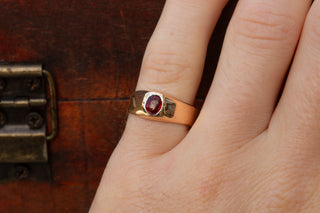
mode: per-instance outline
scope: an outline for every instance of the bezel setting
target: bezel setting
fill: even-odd
[[[164,104],[164,98],[162,94],[154,92],[147,92],[144,97],[142,105],[143,105],[143,108],[145,112],[146,113],[151,116],[158,116],[163,110],[164,106],[165,102]],[[149,112],[149,110],[147,110],[147,105],[149,98],[153,97],[151,96],[158,96],[160,98],[161,102],[161,106],[159,110],[155,113],[154,114]]]

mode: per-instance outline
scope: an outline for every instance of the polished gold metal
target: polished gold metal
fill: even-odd
[[[174,123],[181,124],[189,126],[192,126],[194,122],[196,114],[196,108],[179,100],[165,95],[157,92],[143,91],[137,91],[132,94],[129,109],[129,113],[146,118],[147,119],[156,121]],[[160,97],[162,101],[162,105],[160,110],[158,113],[154,114],[149,113],[146,109],[146,103],[148,98],[153,95],[156,95]]]

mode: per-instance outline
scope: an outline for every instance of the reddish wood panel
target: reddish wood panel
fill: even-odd
[[[30,0],[17,0],[7,1],[1,0],[0,5],[0,60],[4,62],[16,62],[39,63],[44,64],[56,77],[60,99],[99,99],[127,97],[135,86],[144,49],[160,14],[164,0],[147,1],[143,0],[96,0],[92,1],[82,0],[71,1],[45,0],[34,1]]]

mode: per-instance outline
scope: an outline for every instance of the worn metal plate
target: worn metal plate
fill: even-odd
[[[4,65],[0,67],[0,79],[2,83],[2,87],[0,87],[0,114],[2,114],[2,125],[0,124],[0,181],[7,181],[27,179],[32,179],[38,181],[46,181],[50,180],[50,168],[48,162],[47,144],[46,135],[46,88],[45,79],[42,74],[42,67],[38,65]]]
[[[5,137],[0,136],[0,162],[3,163],[21,163],[21,162],[25,163],[48,162],[47,147],[45,137],[41,136],[32,136],[32,140],[30,136]]]

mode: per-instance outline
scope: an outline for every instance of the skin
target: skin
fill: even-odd
[[[218,67],[212,85],[198,119],[190,130],[182,125],[156,122],[130,115],[123,136],[109,161],[90,211],[92,213],[110,212],[114,213],[170,212],[179,213],[236,212],[320,212],[320,51],[320,0],[265,0],[239,0],[227,32]],[[137,89],[161,92],[190,104],[193,104],[202,73],[208,42],[221,12],[228,0],[167,0],[162,15],[146,50]]]

